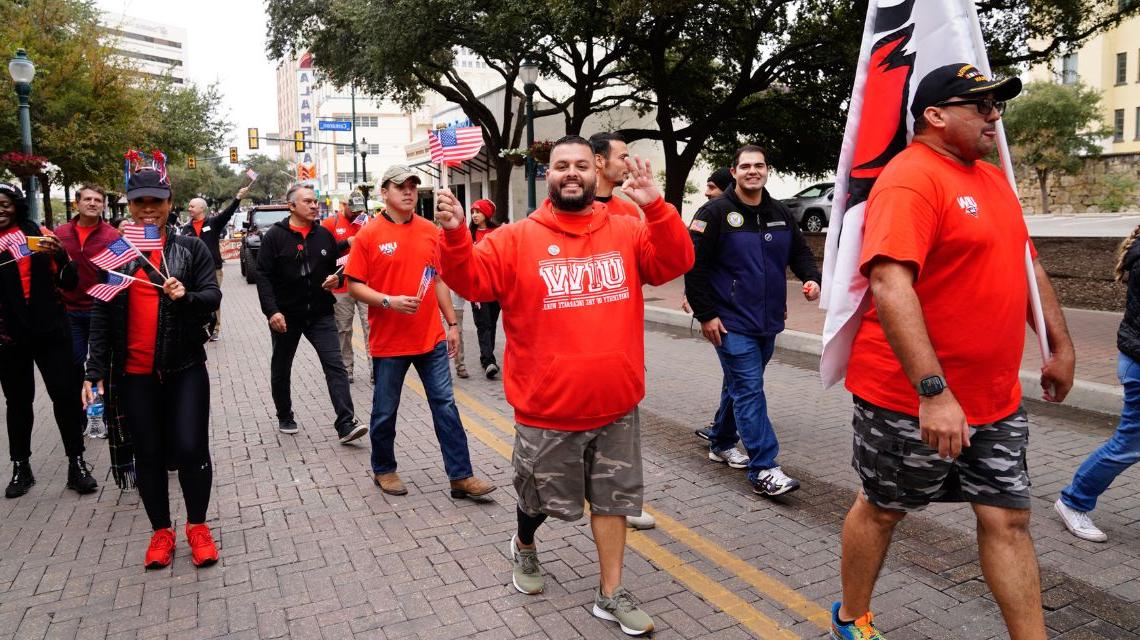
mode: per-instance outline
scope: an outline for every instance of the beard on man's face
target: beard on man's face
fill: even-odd
[[[580,195],[570,196],[565,196],[561,195],[562,186],[566,183],[564,181],[557,184],[551,184],[548,193],[549,197],[556,208],[562,211],[580,211],[590,206],[594,202],[596,187],[596,183],[592,181],[586,182],[579,182],[582,189]]]

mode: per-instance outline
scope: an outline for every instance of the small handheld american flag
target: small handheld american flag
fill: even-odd
[[[259,174],[250,168],[247,168],[245,175],[251,180],[251,184],[259,178]]]
[[[140,225],[131,223],[122,225],[122,235],[140,251],[149,251],[162,250],[163,246],[159,226],[150,224]]]
[[[104,270],[111,270],[129,262],[139,255],[137,251],[123,238],[118,238],[109,245],[100,253],[91,259],[92,264]]]
[[[338,267],[342,267],[346,266],[350,255],[346,254],[337,259],[336,264]]]
[[[366,212],[361,212],[352,222],[353,225],[362,226],[368,222],[370,218]]]
[[[417,297],[422,300],[426,295],[436,274],[435,268],[430,265],[427,265],[424,270],[419,286]]]
[[[432,163],[441,163],[445,162],[452,166],[456,166],[460,163],[474,158],[479,152],[483,145],[482,130],[477,126],[469,127],[453,127],[429,132],[429,145]]]
[[[27,237],[22,231],[18,230],[0,237],[0,250],[6,250],[17,260],[30,255],[30,250],[27,245]]]
[[[88,288],[87,293],[93,297],[108,303],[121,291],[126,288],[131,284],[132,281],[116,273],[108,273],[106,282],[94,285]]]

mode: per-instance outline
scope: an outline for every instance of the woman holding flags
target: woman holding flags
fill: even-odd
[[[90,291],[99,298],[93,309],[89,354],[83,391],[84,404],[94,401],[95,393],[110,389],[134,448],[136,483],[154,532],[144,561],[147,569],[169,566],[176,541],[169,508],[166,457],[174,460],[187,510],[186,532],[195,566],[206,566],[218,560],[217,550],[205,520],[212,486],[212,469],[208,441],[210,392],[204,343],[209,337],[205,327],[222,300],[208,248],[197,238],[177,235],[168,223],[171,207],[171,188],[160,153],[155,152],[156,167],[134,168],[128,175],[126,195],[133,224],[124,225],[121,246],[117,240],[92,261],[111,272],[103,291]]]
[[[83,458],[83,413],[73,394],[80,380],[72,358],[71,334],[59,290],[76,287],[77,275],[59,241],[28,218],[27,202],[20,188],[0,182],[0,380],[7,406],[6,420],[13,474],[5,492],[6,499],[25,495],[35,482],[30,463],[35,387],[33,364],[40,369],[69,461],[67,487],[81,494],[94,492],[98,486]]]

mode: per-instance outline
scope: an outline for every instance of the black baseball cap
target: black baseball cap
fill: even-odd
[[[962,62],[939,67],[929,72],[919,83],[911,108],[911,114],[916,120],[920,118],[927,107],[936,105],[950,98],[993,93],[995,100],[1006,101],[1018,95],[1022,89],[1022,81],[1016,77],[994,80],[986,76],[972,64]]]
[[[152,168],[143,168],[129,174],[126,191],[126,197],[128,201],[146,197],[153,197],[164,200],[170,199],[172,193],[168,177],[157,170]]]
[[[726,191],[731,184],[733,179],[729,169],[721,167],[715,170],[708,178],[706,182],[710,182],[714,184],[722,191]]]

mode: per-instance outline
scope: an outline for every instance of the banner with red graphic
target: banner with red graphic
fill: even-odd
[[[853,340],[870,302],[867,279],[859,272],[865,206],[871,189],[888,162],[910,142],[913,124],[909,108],[918,83],[931,69],[958,62],[972,63],[986,75],[991,73],[973,0],[870,0],[837,174],[833,209],[827,234],[820,307],[826,310],[820,373],[825,389],[844,378]],[[1007,177],[1016,191],[1004,131],[998,122],[999,148]],[[1035,311],[1040,308],[1031,262],[1026,264]],[[1044,334],[1042,321],[1037,321],[1039,339]]]

